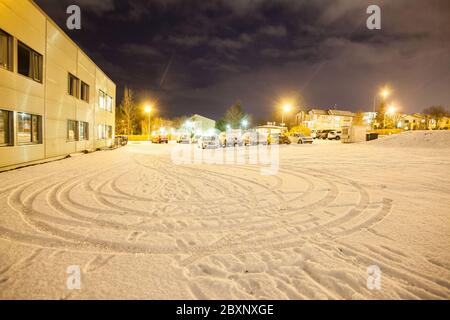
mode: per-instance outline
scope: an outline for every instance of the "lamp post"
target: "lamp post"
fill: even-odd
[[[393,106],[391,104],[388,108],[388,110],[384,113],[383,120],[383,128],[386,129],[386,121],[385,123],[386,118],[386,114],[392,115],[395,114],[396,110],[397,109]]]
[[[376,112],[376,100],[378,96],[381,96],[383,99],[384,101],[390,95],[390,91],[386,88],[384,88],[374,96],[373,103],[373,112]]]
[[[152,106],[151,105],[147,105],[144,110],[148,115],[148,141],[152,140],[151,139],[151,126],[150,117],[152,109]]]
[[[290,104],[285,104],[283,105],[282,114],[282,126],[284,126],[285,125],[284,120],[284,114],[291,111],[292,107]]]

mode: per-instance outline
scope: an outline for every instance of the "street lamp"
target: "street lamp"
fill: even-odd
[[[144,109],[145,113],[149,114],[148,115],[148,139],[150,142],[151,138],[151,126],[150,117],[152,109],[152,106],[150,105],[146,105]]]
[[[293,107],[289,104],[287,103],[283,105],[282,112],[282,124],[284,127],[284,114],[290,112],[292,108]]]
[[[241,125],[245,128],[244,129],[246,128],[248,124],[248,120],[244,119],[241,121]]]
[[[386,128],[386,122],[385,124],[386,114],[389,114],[391,117],[394,113],[395,115],[396,109],[393,105],[389,105],[387,111],[384,113],[383,118],[383,127]]]
[[[386,100],[388,96],[389,96],[391,92],[386,87],[382,89],[374,96],[373,105],[373,112],[376,112],[376,100],[379,94],[383,99],[384,100]]]

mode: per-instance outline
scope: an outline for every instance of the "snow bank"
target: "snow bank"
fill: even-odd
[[[428,148],[450,148],[450,131],[444,130],[446,131],[408,131],[400,134],[396,134],[392,135],[368,142],[368,144],[380,146],[393,147],[399,147]]]

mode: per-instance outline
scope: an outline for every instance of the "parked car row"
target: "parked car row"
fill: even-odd
[[[300,133],[296,133],[289,135],[282,133],[281,134],[275,133],[267,134],[254,131],[247,131],[242,134],[238,132],[223,132],[219,134],[195,135],[191,137],[187,134],[180,135],[177,139],[177,143],[184,144],[197,144],[199,148],[205,149],[209,148],[247,146],[279,144],[289,144],[293,143],[298,144],[309,144],[313,143],[312,137]]]
[[[315,139],[319,139],[326,140],[326,139],[331,140],[340,140],[342,135],[342,131],[340,130],[336,130],[329,129],[325,130],[312,130],[311,133],[311,137]]]

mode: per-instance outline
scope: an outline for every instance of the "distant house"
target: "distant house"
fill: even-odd
[[[400,116],[396,124],[396,127],[399,128],[406,130],[412,130],[427,129],[427,121],[426,116],[420,114],[408,115],[410,114],[405,114]]]
[[[302,111],[296,114],[295,121],[297,125],[302,125],[307,127],[311,129],[321,130],[332,129],[339,129],[343,127],[350,126],[355,116],[355,113],[348,111],[331,109],[327,110],[319,109],[312,109],[308,111]]]
[[[187,118],[187,123],[189,123],[189,129],[195,132],[202,133],[215,128],[215,120],[213,120],[197,114],[192,115],[188,120]]]

